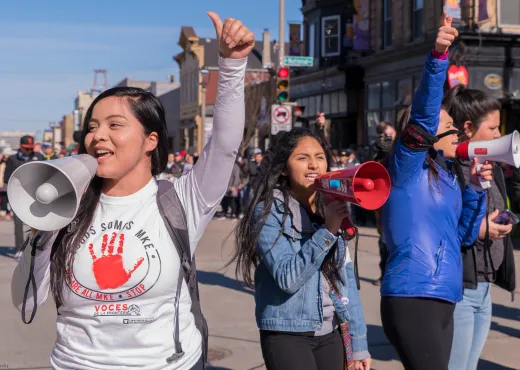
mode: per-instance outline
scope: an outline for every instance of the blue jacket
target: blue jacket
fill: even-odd
[[[257,249],[260,262],[255,271],[255,285],[256,319],[259,329],[266,330],[290,332],[304,332],[320,330],[323,323],[321,265],[332,246],[338,242],[336,259],[340,267],[340,275],[344,284],[337,282],[341,300],[332,291],[329,295],[333,301],[336,313],[341,321],[348,321],[351,333],[354,359],[363,359],[368,357],[367,329],[355,280],[353,267],[346,241],[331,234],[326,228],[322,227],[314,232],[307,214],[297,201],[291,198],[289,202],[289,216],[282,222],[284,205],[278,194],[265,223],[260,232]],[[264,203],[261,202],[255,208],[254,226],[258,221]]]
[[[462,299],[462,274],[461,245],[471,245],[476,240],[482,220],[485,214],[485,193],[477,191],[470,185],[461,192],[457,179],[451,171],[447,171],[439,166],[439,180],[429,179],[429,166],[426,161],[427,151],[412,151],[398,139],[389,161],[389,171],[392,182],[392,188],[390,196],[382,211],[382,222],[388,253],[387,265],[381,288],[381,296],[422,297],[434,298],[456,303]],[[415,94],[411,112],[411,119],[432,135],[436,135],[439,122],[442,98],[448,60],[441,60],[428,55],[419,87]]]

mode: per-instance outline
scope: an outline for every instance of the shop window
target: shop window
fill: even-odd
[[[338,102],[339,98],[339,93],[337,92],[333,92],[331,95],[331,103],[330,110],[331,114],[335,114],[340,112],[339,110],[339,106]]]
[[[343,89],[339,94],[339,112],[347,112],[347,95],[345,91]]]
[[[374,84],[368,85],[367,92],[367,109],[370,110],[376,110],[380,109],[381,105],[381,86],[378,82],[378,84]]]
[[[386,81],[381,84],[382,100],[382,108],[387,108],[394,107],[396,100],[396,86],[394,81],[388,82],[390,81]]]
[[[366,132],[367,136],[367,142],[370,144],[374,142],[376,140],[377,136],[376,128],[378,124],[380,121],[380,117],[379,112],[368,112],[367,115],[367,128]]]
[[[322,20],[322,57],[340,56],[340,15],[335,16],[323,17]]]
[[[499,0],[499,26],[506,26],[520,27],[520,0]]]
[[[383,0],[383,28],[382,26],[383,32],[383,48],[386,48],[392,45],[392,0]]]
[[[412,40],[421,39],[423,36],[423,16],[424,0],[412,0]]]

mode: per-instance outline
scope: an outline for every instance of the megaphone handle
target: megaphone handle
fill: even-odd
[[[343,221],[341,227],[343,231],[344,229],[344,237],[346,240],[350,240],[355,237],[358,231],[351,221],[349,216],[347,216]]]
[[[479,181],[482,188],[485,189],[489,189],[491,187],[491,183],[489,181],[483,180],[479,177]],[[477,164],[477,171],[480,171],[483,165],[484,164],[478,163]]]

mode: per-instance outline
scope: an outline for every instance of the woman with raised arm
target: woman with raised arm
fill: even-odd
[[[53,245],[59,233],[36,233],[28,242],[29,247],[36,243],[38,248],[27,247],[13,275],[12,284],[13,303],[19,309],[34,310],[45,301],[50,290],[58,306],[57,339],[50,358],[53,369],[198,369],[205,369],[204,348],[208,334],[200,331],[196,322],[200,317],[193,313],[189,289],[182,276],[181,260],[164,214],[184,213],[188,234],[188,249],[193,254],[204,231],[226,191],[243,133],[244,121],[244,79],[247,57],[254,45],[254,35],[238,20],[228,18],[224,25],[216,13],[208,13],[215,26],[219,47],[219,80],[214,116],[213,134],[193,169],[174,183],[169,194],[158,196],[161,185],[153,178],[165,170],[168,152],[168,135],[163,108],[155,95],[138,88],[112,88],[100,94],[92,104],[86,114],[79,152],[94,156],[98,162],[96,175],[83,196],[78,214],[57,246]],[[35,289],[25,290],[31,270],[34,275]],[[167,209],[174,197],[178,198],[182,209]]]
[[[478,175],[475,161],[471,168],[471,182],[461,191],[456,177],[451,170],[452,162],[455,158],[458,136],[452,119],[441,105],[448,61],[448,49],[457,35],[457,30],[451,26],[451,18],[443,14],[434,49],[427,57],[419,87],[414,98],[408,123],[400,133],[388,163],[388,168],[392,181],[392,188],[390,196],[382,211],[382,223],[388,250],[388,261],[381,288],[381,315],[385,333],[397,351],[406,370],[447,370],[453,335],[453,314],[455,305],[462,297],[462,268],[460,245],[471,245],[477,237],[485,211],[485,194],[480,186],[478,176],[488,179],[492,178],[491,165],[485,164]]]

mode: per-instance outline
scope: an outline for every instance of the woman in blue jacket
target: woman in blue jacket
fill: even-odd
[[[326,173],[329,168],[329,157],[324,140],[306,129],[294,129],[281,135],[263,160],[257,190],[251,204],[236,230],[236,249],[234,258],[237,262],[236,272],[242,274],[247,285],[253,287],[251,272],[255,268],[254,281],[257,325],[259,329],[262,352],[268,370],[343,370],[346,357],[352,369],[370,370],[370,359],[366,335],[367,331],[347,244],[340,231],[342,220],[349,215],[345,202],[332,202],[326,207],[322,198],[312,187],[317,176]],[[350,337],[345,336],[343,341],[339,329],[345,330],[345,322],[350,328]]]
[[[451,27],[451,17],[447,19],[444,13],[433,51],[427,57],[419,88],[416,92],[410,114],[410,120],[397,141],[389,161],[389,170],[392,181],[392,190],[388,201],[383,208],[383,227],[389,255],[381,289],[381,315],[385,333],[397,351],[405,368],[409,370],[447,370],[453,335],[453,312],[456,304],[462,297],[462,267],[460,245],[471,245],[477,237],[485,211],[485,196],[477,177],[492,179],[491,164],[485,164],[477,175],[476,162],[472,164],[470,184],[461,190],[456,177],[451,170],[451,162],[455,157],[458,131],[454,129],[453,120],[441,106],[444,85],[448,63],[447,56],[449,47],[457,35],[457,30]]]

